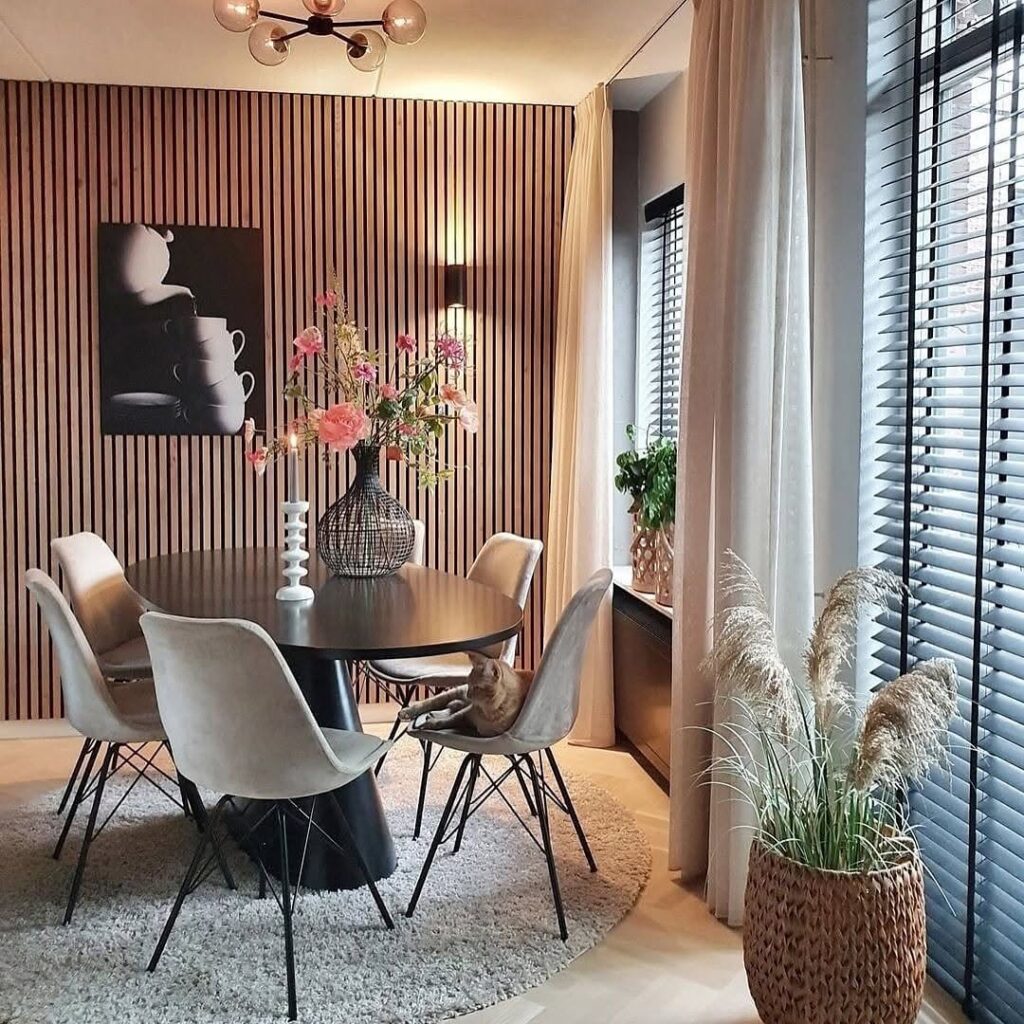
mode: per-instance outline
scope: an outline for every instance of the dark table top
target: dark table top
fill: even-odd
[[[493,589],[460,577],[409,564],[391,576],[368,579],[335,578],[312,552],[304,581],[317,592],[312,602],[276,601],[275,592],[284,582],[279,549],[224,549],[166,555],[134,563],[125,570],[129,583],[151,604],[171,614],[195,617],[243,618],[262,625],[282,649],[305,649],[338,659],[401,658],[483,648],[515,635],[521,629],[522,613],[515,601]]]

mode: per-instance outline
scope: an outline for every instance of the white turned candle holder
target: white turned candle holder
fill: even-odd
[[[309,501],[283,501],[280,506],[285,518],[285,550],[281,556],[285,566],[283,574],[289,583],[277,590],[276,599],[283,601],[300,601],[311,600],[315,595],[313,589],[299,582],[308,573],[303,563],[309,559],[309,552],[303,547],[307,526],[303,518],[309,509]]]

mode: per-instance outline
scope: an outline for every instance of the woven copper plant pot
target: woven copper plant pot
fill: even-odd
[[[639,593],[654,594],[657,588],[658,576],[658,542],[657,531],[641,527],[634,514],[633,521],[633,537],[631,547],[632,569],[632,588]]]
[[[744,960],[751,995],[764,1024],[914,1024],[922,1003],[926,969],[924,891],[922,866],[917,858],[889,870],[859,875],[814,870],[774,854],[756,841],[752,846],[745,901]]]

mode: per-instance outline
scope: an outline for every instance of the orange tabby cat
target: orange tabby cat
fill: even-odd
[[[425,715],[417,727],[435,729],[453,729],[486,737],[500,735],[511,727],[520,713],[533,677],[533,672],[513,669],[502,661],[489,658],[476,652],[467,652],[473,667],[467,683],[451,688],[400,710],[398,717],[403,721],[414,721]]]

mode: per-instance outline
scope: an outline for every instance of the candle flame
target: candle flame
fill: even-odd
[[[298,443],[297,435],[295,433],[291,433],[289,437],[289,442],[290,446],[293,451],[297,449]]]

